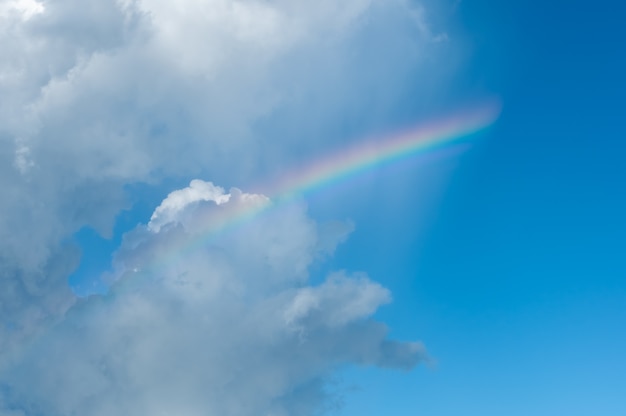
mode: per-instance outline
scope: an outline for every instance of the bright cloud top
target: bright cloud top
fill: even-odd
[[[196,180],[190,187],[171,193],[156,210],[149,226],[141,226],[127,235],[116,257],[117,277],[107,296],[93,296],[74,306],[60,323],[49,330],[2,368],[0,379],[3,408],[0,415],[62,415],[109,416],[113,414],[144,415],[218,415],[241,416],[274,415],[310,415],[332,405],[334,393],[327,388],[330,375],[341,366],[353,364],[409,369],[427,357],[421,343],[387,340],[385,326],[372,320],[373,313],[390,299],[390,292],[361,273],[333,272],[320,284],[309,283],[308,268],[343,239],[350,228],[322,228],[309,218],[301,204],[287,204],[205,244],[183,254],[159,268],[149,267],[164,253],[197,238],[197,233],[221,215],[221,211],[251,207],[268,198],[235,190],[228,193],[210,183]]]
[[[8,0],[0,4],[0,17],[20,16],[18,17],[24,20],[27,20],[36,15],[44,12],[45,9],[42,3],[32,0]]]

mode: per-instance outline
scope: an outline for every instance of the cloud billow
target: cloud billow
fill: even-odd
[[[110,293],[86,298],[71,308],[64,318],[6,364],[0,376],[5,407],[0,414],[102,416],[116,414],[257,416],[262,415],[312,415],[328,404],[333,395],[326,383],[333,372],[347,363],[409,369],[427,357],[421,343],[387,340],[385,326],[371,318],[378,308],[391,300],[389,291],[362,274],[332,272],[321,284],[311,285],[307,271],[321,249],[327,250],[346,237],[341,233],[327,233],[306,215],[305,207],[299,203],[286,204],[212,236],[203,235],[223,212],[253,209],[268,198],[235,190],[228,193],[210,183],[195,180],[189,188],[171,193],[156,211],[153,220],[161,219],[159,227],[140,226],[128,234],[117,254]],[[167,221],[160,217],[166,211]]]

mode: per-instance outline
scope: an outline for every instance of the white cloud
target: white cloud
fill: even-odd
[[[336,137],[329,133],[353,119],[372,121],[404,91],[407,77],[415,85],[426,56],[436,49],[422,10],[403,0],[290,1],[284,0],[118,0],[8,0],[0,3],[0,227],[0,361],[60,320],[77,301],[67,284],[67,278],[76,267],[81,253],[68,239],[82,227],[91,226],[106,237],[111,234],[116,215],[129,205],[124,187],[137,183],[158,184],[162,179],[211,175],[226,183],[246,183],[268,171],[276,172],[300,155],[326,145]],[[281,208],[268,216],[281,215],[282,221],[249,224],[247,238],[223,237],[224,251],[233,258],[191,256],[188,277],[163,281],[162,293],[185,292],[185,299],[203,299],[207,294],[181,282],[195,279],[225,262],[225,275],[258,276],[244,283],[219,279],[212,281],[215,290],[243,285],[264,294],[306,283],[308,267],[314,259],[329,255],[351,230],[351,224],[333,223],[317,226],[298,209]],[[117,256],[118,273],[148,273],[145,262],[176,242],[188,241],[196,223],[250,204],[268,202],[263,197],[228,191],[197,181],[189,189],[171,195],[155,212],[148,226],[131,234]],[[362,290],[372,296],[342,313],[368,314],[384,296],[372,282],[349,279],[340,284],[333,280],[313,292],[319,303],[331,302],[323,288]],[[99,324],[98,306],[75,306],[73,313],[85,307]],[[301,395],[320,393],[313,380],[311,387],[302,387]],[[433,84],[432,75],[423,79],[424,86]],[[121,302],[130,302],[131,294],[123,294]],[[232,258],[247,259],[234,267]]]
[[[107,296],[93,296],[76,304],[63,320],[14,357],[0,372],[0,396],[7,410],[0,414],[108,416],[112,414],[143,415],[214,415],[245,416],[270,415],[310,415],[326,406],[333,394],[326,384],[331,373],[347,363],[409,369],[426,357],[420,343],[402,343],[386,339],[386,328],[371,319],[378,307],[390,301],[389,292],[363,275],[353,275],[343,272],[331,274],[321,285],[308,284],[307,270],[316,255],[317,225],[307,217],[303,206],[297,203],[277,207],[213,237],[204,234],[216,220],[222,220],[221,210],[256,209],[260,197],[233,190],[227,200],[220,190],[217,200],[180,197],[204,189],[204,197],[220,189],[209,183],[194,180],[191,187],[169,194],[161,208],[176,200],[178,209],[169,211],[169,220],[157,228],[139,227],[128,235],[117,255],[117,279]]]
[[[403,81],[433,48],[424,27],[424,12],[403,1],[362,0],[334,1],[257,1],[211,0],[167,1],[61,0],[43,3],[23,0],[2,3],[0,18],[0,183],[4,193],[0,201],[0,282],[3,287],[30,286],[28,298],[16,300],[0,294],[2,305],[47,303],[48,294],[66,290],[64,276],[54,277],[46,265],[66,262],[53,256],[66,257],[67,237],[85,225],[109,234],[116,214],[126,206],[124,187],[128,183],[155,182],[170,176],[187,177],[201,172],[231,183],[247,182],[262,172],[280,168],[290,157],[326,144],[335,125],[343,124],[347,115],[369,120],[404,89]],[[3,307],[4,319],[13,328],[10,333],[0,327],[0,338],[5,339],[27,327],[32,319]],[[53,304],[72,304],[71,297]]]
[[[228,202],[230,198],[230,194],[225,194],[223,188],[217,187],[211,183],[198,180],[192,180],[189,187],[174,191],[157,207],[151,217],[148,227],[149,230],[158,232],[163,224],[172,223],[189,204],[200,201],[212,201],[218,205]]]

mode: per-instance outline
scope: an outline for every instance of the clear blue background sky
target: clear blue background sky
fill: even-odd
[[[353,218],[357,230],[326,267],[363,270],[392,290],[395,303],[382,309],[378,316],[389,324],[393,338],[422,339],[438,364],[409,373],[352,368],[341,375],[345,385],[359,386],[346,394],[341,416],[387,415],[489,415],[626,415],[626,130],[626,24],[626,6],[617,1],[509,1],[463,0],[459,5],[460,27],[468,40],[470,63],[449,88],[448,103],[494,94],[500,97],[504,108],[498,123],[452,166],[448,160],[424,165],[415,160],[371,173],[367,177],[311,197],[309,203],[313,218]],[[426,206],[423,198],[424,176],[430,171],[445,184]],[[96,253],[108,252],[120,244],[96,238],[85,231],[78,237]],[[128,220],[127,229],[145,217],[153,207],[145,197]],[[418,111],[408,96],[397,109],[396,120],[405,120]],[[81,270],[102,268],[109,259],[86,256]],[[123,216],[117,228],[125,229]],[[153,196],[154,204],[164,195]]]
[[[626,79],[626,6],[616,1],[504,1],[464,0],[459,7],[464,27],[470,35],[474,51],[471,68],[459,80],[459,90],[485,90],[498,92],[503,102],[503,114],[487,139],[461,158],[423,236],[416,237],[406,222],[388,223],[372,222],[359,232],[379,235],[356,248],[345,246],[342,260],[369,271],[373,276],[384,275],[395,296],[394,305],[383,312],[396,336],[410,337],[418,333],[438,362],[436,369],[424,369],[401,376],[364,371],[367,381],[361,381],[362,391],[349,395],[344,415],[384,414],[405,415],[626,415]],[[412,249],[398,250],[380,243],[394,239],[406,242]],[[410,216],[411,201],[400,219]],[[385,256],[367,256],[369,252],[382,252]]]

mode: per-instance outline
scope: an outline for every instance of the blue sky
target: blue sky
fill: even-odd
[[[618,21],[621,6],[614,2],[511,2],[503,3],[465,1],[459,6],[474,49],[469,72],[458,82],[468,88],[485,88],[497,91],[504,102],[502,115],[488,139],[460,160],[425,233],[415,238],[401,225],[380,225],[377,231],[389,238],[403,239],[412,249],[389,255],[386,260],[405,278],[389,284],[395,294],[394,311],[386,310],[394,331],[404,334],[417,330],[439,363],[435,370],[424,369],[398,378],[368,374],[369,388],[351,397],[346,414],[367,414],[370,400],[383,407],[392,395],[398,402],[392,414],[465,415],[527,414],[616,415],[625,413],[624,350],[626,346],[626,265],[623,252],[625,231],[623,183],[626,173],[623,161],[625,130],[623,121],[625,84],[622,79],[626,64],[620,44],[626,33]],[[363,255],[360,261],[369,264],[372,258]]]
[[[0,43],[8,58],[0,58],[0,91],[7,99],[0,107],[0,181],[9,196],[0,204],[1,266],[0,416],[143,414],[309,415],[318,412],[342,415],[621,415],[626,413],[626,330],[626,235],[624,179],[626,64],[621,6],[615,2],[489,2],[481,0],[407,2],[403,1],[283,2],[186,1],[180,9],[158,0],[133,3],[93,0],[84,8],[65,0],[56,3],[10,2],[0,8]],[[499,119],[460,153],[423,155],[382,166],[301,197],[217,237],[200,238],[214,217],[264,202],[251,188],[259,179],[288,175],[294,167],[370,137],[387,137],[396,131],[495,97],[503,104]]]

